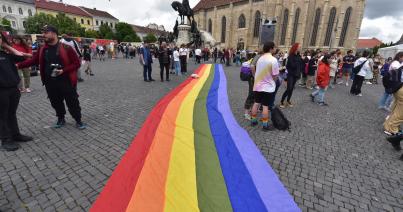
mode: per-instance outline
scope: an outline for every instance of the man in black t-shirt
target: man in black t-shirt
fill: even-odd
[[[0,53],[0,131],[1,147],[7,151],[14,151],[20,148],[19,142],[25,142],[30,141],[33,139],[28,136],[22,135],[19,130],[16,112],[17,110],[21,94],[19,88],[18,90],[18,85],[20,81],[15,63],[24,60],[23,54],[10,47],[7,43],[4,33],[0,33],[0,46],[12,53],[12,54],[7,53],[1,50]]]

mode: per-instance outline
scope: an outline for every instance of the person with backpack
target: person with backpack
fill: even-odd
[[[364,51],[362,57],[359,58],[354,64],[353,73],[355,74],[354,78],[353,83],[350,90],[350,94],[355,95],[359,97],[362,97],[361,89],[366,75],[367,77],[367,73],[372,71],[368,60],[369,52],[370,51]]]
[[[45,40],[45,45],[32,58],[17,64],[17,68],[24,68],[39,64],[41,77],[43,83],[45,87],[51,104],[55,111],[58,118],[54,128],[61,128],[66,124],[65,117],[66,112],[64,103],[65,101],[70,113],[76,122],[76,127],[81,130],[86,128],[81,119],[81,110],[77,92],[77,71],[80,67],[80,61],[77,54],[74,49],[67,45],[61,43],[58,38],[58,30],[52,26],[46,25],[43,29],[43,36]]]
[[[386,83],[384,82],[386,89],[388,93],[392,93],[394,97],[394,101],[391,109],[391,113],[384,123],[385,133],[392,136],[402,134],[403,132],[399,129],[401,124],[403,123],[403,76],[402,72],[403,68],[402,63],[403,65],[403,52],[398,52],[390,66],[389,76],[383,77],[390,80]]]
[[[319,89],[314,92],[310,95],[312,102],[315,102],[315,98],[318,97],[318,104],[321,106],[328,106],[328,104],[324,102],[324,97],[330,82],[331,82],[330,71],[331,73],[331,68],[330,66],[333,61],[332,55],[328,54],[326,54],[321,61],[319,65],[316,81],[319,88]]]
[[[316,76],[316,71],[318,67],[318,59],[316,51],[312,51],[311,53],[311,57],[308,63],[308,70],[307,75],[306,88],[310,90],[314,89],[313,88],[314,80],[315,74]]]
[[[388,93],[386,90],[386,86],[384,82],[387,78],[384,77],[388,74],[390,65],[392,61],[392,59],[390,56],[385,62],[380,71],[380,74],[382,77],[383,84],[385,88],[384,94],[382,96],[379,102],[379,104],[378,109],[385,110],[389,112],[390,112],[390,107],[393,99],[393,95]]]
[[[81,54],[80,48],[77,42],[76,42],[72,36],[72,33],[62,34],[62,39],[59,41],[63,44],[70,46],[75,52],[79,58],[80,62],[83,57],[82,52]],[[78,82],[83,82],[84,80],[81,76],[81,70],[80,67],[77,71]],[[81,67],[81,64],[80,65]]]
[[[291,48],[289,54],[288,59],[287,57],[286,68],[288,73],[287,76],[287,88],[285,92],[283,93],[281,101],[280,108],[291,107],[295,106],[291,103],[291,99],[295,85],[298,80],[301,76],[301,74],[305,67],[299,51],[300,49],[300,45],[299,43],[295,43]],[[287,104],[284,103],[285,100],[287,100]]]
[[[275,80],[279,74],[279,67],[277,59],[271,54],[275,51],[275,43],[270,41],[264,44],[263,49],[263,54],[257,61],[256,66],[256,70],[254,74],[254,80],[255,80],[253,89],[254,93],[255,100],[254,104],[252,108],[251,126],[255,126],[258,124],[257,113],[260,106],[263,105],[262,118],[262,123],[264,132],[275,129],[271,126],[269,126],[269,105],[274,97],[276,88],[276,84]]]
[[[258,59],[262,56],[262,52],[258,54],[252,59],[252,60],[244,62],[242,65],[241,70],[241,77],[244,80],[248,81],[248,95],[245,101],[244,106],[245,111],[244,112],[244,118],[247,120],[251,120],[251,113],[252,107],[254,103],[254,93],[253,89],[254,85],[254,74],[256,70],[256,66]]]

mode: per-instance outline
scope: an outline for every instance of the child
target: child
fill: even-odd
[[[330,65],[332,61],[331,55],[330,54],[326,54],[323,58],[319,64],[318,71],[316,79],[319,89],[314,92],[310,95],[312,102],[315,102],[315,97],[318,97],[318,104],[321,106],[328,106],[328,105],[324,100],[325,93],[328,87],[330,80]]]

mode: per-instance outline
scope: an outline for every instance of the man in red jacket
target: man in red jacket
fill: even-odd
[[[77,71],[80,66],[80,61],[75,51],[70,46],[60,43],[58,37],[58,31],[55,27],[47,25],[43,29],[43,36],[46,44],[33,56],[33,58],[17,64],[18,69],[32,66],[33,65],[39,65],[40,69],[40,73],[42,81],[45,86],[48,96],[52,106],[55,110],[58,118],[55,128],[59,128],[65,125],[65,116],[66,112],[64,102],[65,101],[70,113],[76,122],[76,126],[80,129],[85,129],[86,127],[81,120],[81,109],[76,88],[77,84]]]

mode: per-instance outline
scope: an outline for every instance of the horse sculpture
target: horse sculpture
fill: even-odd
[[[174,10],[178,12],[181,19],[181,24],[184,24],[184,16],[187,16],[189,23],[192,23],[192,18],[194,21],[194,15],[193,11],[190,7],[189,2],[188,0],[183,0],[182,3],[181,3],[177,1],[172,2],[172,4],[171,5]]]

